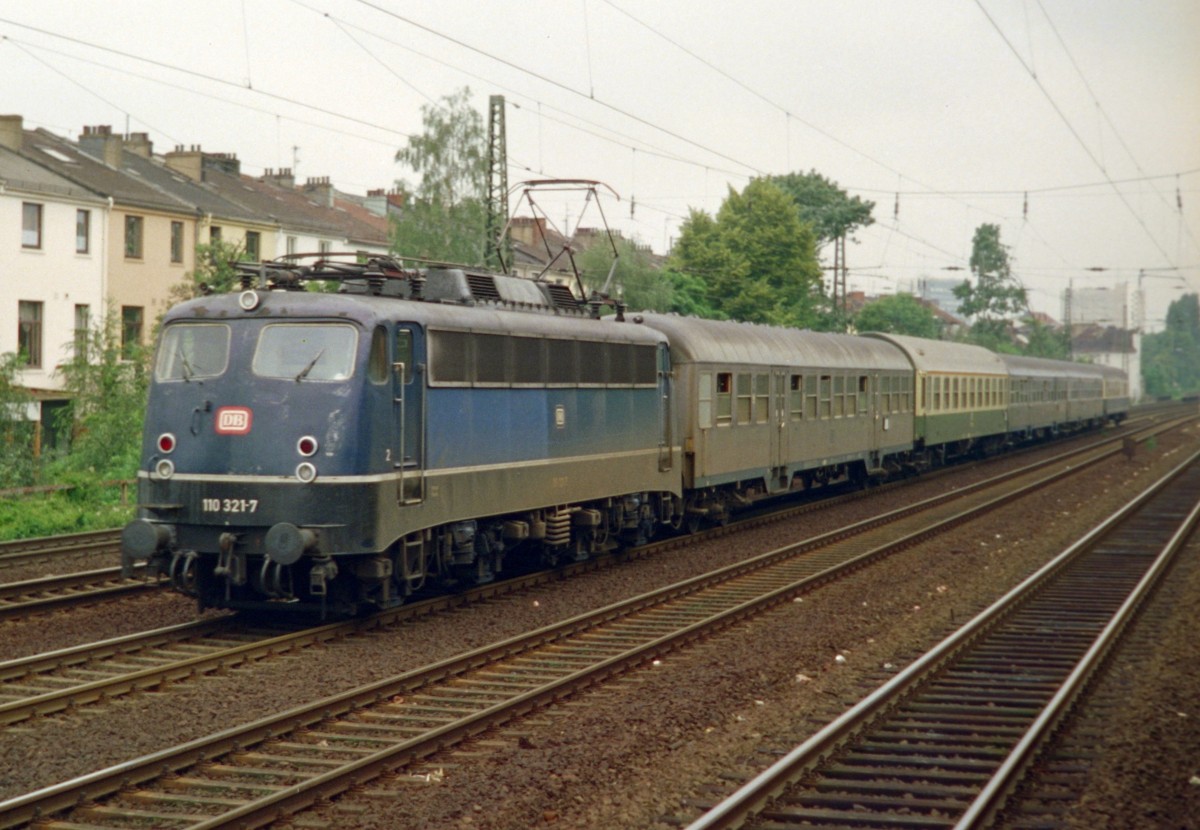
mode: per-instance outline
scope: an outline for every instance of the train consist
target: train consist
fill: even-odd
[[[969,453],[997,453],[1017,443],[1121,420],[1130,406],[1125,375],[1109,367],[999,355],[975,346],[890,335],[840,335],[651,314],[602,316],[563,285],[445,266],[410,271],[389,260],[307,267],[291,260],[267,264],[240,292],[202,297],[174,307],[165,317],[153,369],[138,486],[138,518],[123,531],[123,563],[149,562],[203,607],[311,609],[338,615],[394,605],[424,588],[447,589],[489,581],[509,562],[577,560],[669,530],[693,530],[764,498],[844,480],[864,482],[923,469]],[[309,278],[340,280],[337,294],[302,290]]]

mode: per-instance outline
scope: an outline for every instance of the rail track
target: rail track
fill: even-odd
[[[166,584],[163,580],[135,571],[133,576],[127,578],[122,576],[120,567],[112,567],[0,584],[0,619],[18,617],[50,610],[159,590]]]
[[[726,830],[743,827],[861,827],[882,828],[943,827],[960,829],[986,826],[999,814],[1053,730],[1075,702],[1200,520],[1200,456],[1198,452],[942,643],[689,826],[689,830]]]
[[[1076,473],[1087,465],[1077,457],[1059,459],[1050,471],[1024,471],[911,506],[871,521],[788,547],[401,675],[1,803],[0,828],[39,820],[38,827],[127,826],[130,821],[157,826],[207,828],[235,822],[243,826],[259,826],[553,702],[764,611],[822,583],[1045,485],[1051,480]],[[1090,450],[1094,461],[1121,450],[1111,445]]]
[[[562,571],[544,571],[477,588],[459,595],[432,598],[412,603],[362,620],[348,620],[311,627],[261,625],[246,616],[197,621],[65,649],[46,654],[0,662],[0,727],[38,716],[105,701],[127,694],[148,689],[161,690],[171,683],[190,680],[324,642],[386,627],[453,607],[521,590],[564,576]],[[1116,435],[988,480],[992,486],[1015,476],[1067,463],[1066,459],[1099,452],[1115,452]],[[633,555],[650,556],[668,546],[694,541],[696,537],[670,540],[635,551]],[[801,512],[828,506],[838,502],[828,500],[794,509]],[[1142,432],[1146,437],[1175,423],[1170,422]],[[572,567],[578,571],[605,563],[582,563]],[[944,500],[969,492],[970,488],[940,498]],[[710,534],[730,532],[730,528],[714,528]],[[846,530],[847,536],[866,528]]]
[[[103,554],[110,553],[115,555],[120,553],[120,529],[115,529],[104,530],[45,537],[40,537],[0,542],[0,569],[35,561],[81,554]]]

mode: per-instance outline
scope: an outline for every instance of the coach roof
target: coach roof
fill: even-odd
[[[778,327],[657,314],[640,314],[633,319],[643,319],[644,325],[665,333],[670,340],[673,363],[706,363],[730,365],[864,369],[910,371],[910,367],[902,352],[890,344],[848,335],[816,332]]]
[[[863,337],[890,342],[902,349],[917,372],[989,375],[1007,375],[1008,371],[1004,363],[997,355],[985,348],[976,345],[930,340],[904,335],[885,333],[866,333]]]

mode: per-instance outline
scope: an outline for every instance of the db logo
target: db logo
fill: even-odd
[[[215,431],[219,434],[234,435],[244,435],[249,433],[251,428],[253,415],[251,409],[244,407],[222,407],[217,410]]]

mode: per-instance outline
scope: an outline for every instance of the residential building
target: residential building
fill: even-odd
[[[16,353],[22,365],[16,380],[33,393],[35,400],[24,416],[43,425],[46,443],[54,443],[54,412],[66,403],[61,366],[85,350],[87,330],[103,314],[105,283],[105,249],[109,226],[109,206],[107,200],[23,157],[18,150],[24,141],[20,119],[0,115],[0,354]]]

